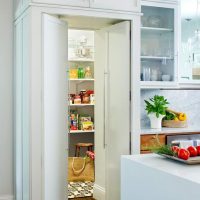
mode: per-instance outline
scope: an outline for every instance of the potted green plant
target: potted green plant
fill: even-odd
[[[149,99],[150,100],[144,100],[146,105],[145,111],[146,109],[148,116],[150,120],[151,126],[151,128],[158,129],[162,128],[161,127],[161,123],[163,118],[166,114],[167,105],[169,104],[167,100],[167,99],[164,98],[164,96],[155,95],[154,97]]]

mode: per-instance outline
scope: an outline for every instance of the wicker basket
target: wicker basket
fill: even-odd
[[[175,128],[183,128],[187,127],[187,121],[183,121],[169,120],[163,120],[162,123],[162,127]]]

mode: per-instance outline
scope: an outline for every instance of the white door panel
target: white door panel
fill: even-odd
[[[44,160],[44,199],[47,200],[56,200],[54,199],[64,200],[66,199],[67,191],[67,174],[66,176],[67,168],[67,122],[67,78],[66,74],[67,54],[67,35],[68,31],[66,23],[61,21],[55,17],[50,16],[45,14],[43,17],[43,62],[44,70],[43,68],[44,76]]]
[[[106,198],[108,200],[112,199],[119,200],[120,198],[120,161],[121,155],[126,155],[130,153],[130,22],[123,22],[112,26],[108,29],[108,62],[107,69],[108,75],[106,88],[108,88],[107,93],[107,110],[108,114],[107,121],[106,144],[107,142],[106,151],[106,161],[107,165],[106,178],[107,191]]]
[[[129,97],[130,91],[130,22],[122,22],[100,31],[96,31],[95,36],[95,96],[96,100],[95,113],[96,128],[95,137],[96,169],[96,185],[106,189],[106,200],[112,200],[110,199],[119,200],[120,198],[120,159],[121,155],[126,155],[130,153],[130,101]],[[98,194],[94,193],[96,198]]]

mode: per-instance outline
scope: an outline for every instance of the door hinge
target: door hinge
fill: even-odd
[[[132,94],[130,90],[129,94],[129,98],[131,102],[131,96]]]

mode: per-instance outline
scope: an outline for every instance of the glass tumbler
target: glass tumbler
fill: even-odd
[[[151,71],[150,67],[146,66],[144,66],[143,69],[143,81],[150,81]]]

